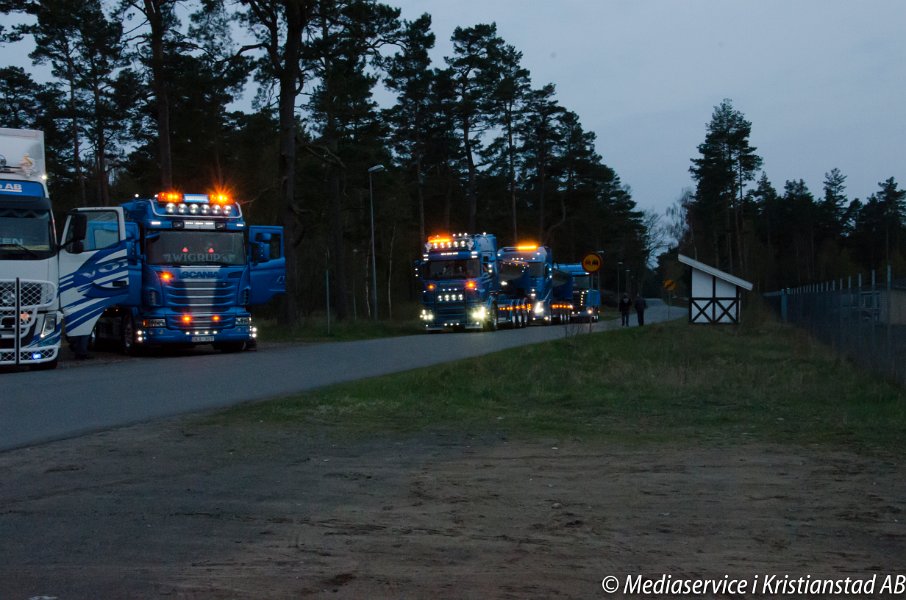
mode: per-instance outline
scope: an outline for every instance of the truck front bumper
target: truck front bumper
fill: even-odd
[[[0,310],[0,366],[21,365],[33,365],[53,362],[58,358],[61,341],[62,327],[62,314],[58,312],[38,313],[24,311],[17,320],[14,311]],[[16,330],[15,325],[18,320],[22,327]],[[17,334],[19,336],[18,345],[16,338]],[[28,321],[24,318],[28,314]]]
[[[171,316],[165,317],[145,317],[136,324],[136,343],[145,346],[170,345],[189,345],[246,342],[254,342],[257,338],[257,328],[252,324],[250,316],[196,315],[193,322],[183,324]]]

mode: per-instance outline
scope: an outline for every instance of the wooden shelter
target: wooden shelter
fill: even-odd
[[[680,262],[691,267],[691,275],[689,313],[689,322],[696,324],[708,324],[721,323],[738,324],[740,317],[740,308],[741,290],[750,291],[754,284],[680,254],[678,258]]]

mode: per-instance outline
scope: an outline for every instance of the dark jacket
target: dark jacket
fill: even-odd
[[[634,305],[636,312],[643,312],[647,308],[647,304],[644,298],[640,296],[635,297]]]

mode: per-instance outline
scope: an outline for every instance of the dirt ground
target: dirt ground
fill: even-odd
[[[647,446],[631,448],[571,441],[524,443],[499,437],[471,438],[458,434],[424,433],[415,438],[345,441],[335,434],[254,426],[226,430],[186,418],[117,430],[0,454],[0,597],[5,600],[107,598],[607,598],[600,585],[604,576],[743,577],[764,574],[858,577],[906,571],[906,476],[899,460],[795,447],[754,445],[712,449]]]

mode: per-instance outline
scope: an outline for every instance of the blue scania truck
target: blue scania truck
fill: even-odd
[[[450,235],[436,235],[428,238],[422,259],[418,264],[417,274],[421,282],[421,319],[427,331],[460,330],[495,330],[500,326],[523,327],[528,321],[528,307],[522,298],[516,299],[503,293],[496,237],[487,233],[473,234],[462,233]]]
[[[601,301],[601,296],[594,275],[585,270],[581,263],[554,264],[555,279],[557,283],[554,289],[555,301],[567,310],[566,320],[594,322],[599,320]]]
[[[521,299],[526,306],[530,322],[540,324],[561,323],[569,320],[572,309],[571,298],[561,287],[569,284],[569,276],[555,269],[551,247],[532,244],[520,244],[502,248],[497,252],[500,263],[502,293],[508,297],[517,300]]]
[[[77,255],[114,243],[118,236],[126,241],[123,265],[125,269],[116,292],[119,296],[116,302],[106,301],[92,333],[96,344],[113,344],[126,353],[135,353],[144,348],[209,344],[222,351],[237,351],[255,346],[257,334],[248,306],[265,303],[286,290],[283,230],[279,226],[247,226],[239,204],[224,193],[198,194],[163,192],[151,198],[137,198],[115,208],[99,209],[78,209],[70,214],[63,234],[64,246]],[[98,282],[98,273],[87,273],[84,267],[80,275],[87,281]],[[74,282],[68,282],[69,288],[79,288]]]

